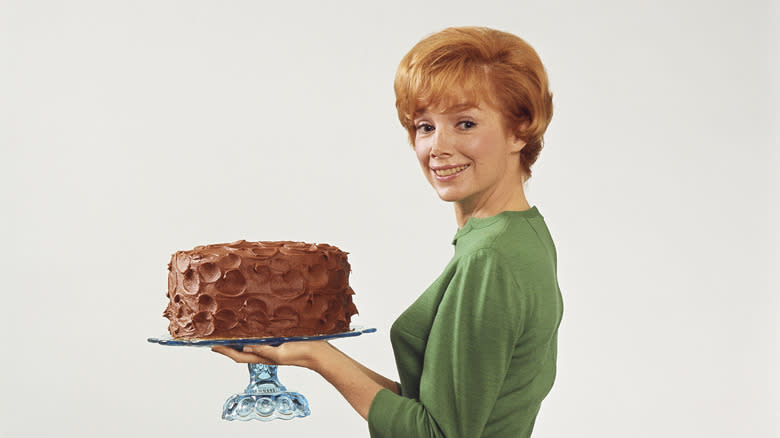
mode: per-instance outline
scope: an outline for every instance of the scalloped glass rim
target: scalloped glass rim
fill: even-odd
[[[210,339],[175,339],[169,334],[157,337],[151,337],[147,339],[148,342],[171,346],[192,346],[203,347],[217,345],[239,346],[253,344],[266,344],[279,345],[287,342],[319,340],[358,336],[363,334],[376,332],[377,328],[365,328],[361,326],[353,326],[349,331],[336,333],[311,336],[277,337],[256,338]]]

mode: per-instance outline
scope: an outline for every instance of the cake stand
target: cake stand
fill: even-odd
[[[240,420],[245,421],[254,419],[264,421],[268,421],[276,419],[289,419],[308,416],[310,412],[308,401],[301,393],[288,391],[280,382],[277,377],[277,365],[254,364],[248,364],[250,379],[250,383],[242,393],[235,394],[228,398],[223,407],[222,418],[226,420]],[[244,345],[257,344],[266,344],[277,346],[287,342],[322,340],[358,336],[363,334],[376,332],[376,328],[353,327],[348,331],[326,335],[262,338],[212,339],[174,339],[169,335],[152,338],[148,338],[148,342],[169,346],[181,346],[210,347],[216,345],[225,345],[240,351]]]

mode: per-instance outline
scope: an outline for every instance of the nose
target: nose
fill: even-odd
[[[447,157],[451,155],[451,140],[442,128],[435,132],[430,153],[431,157]]]

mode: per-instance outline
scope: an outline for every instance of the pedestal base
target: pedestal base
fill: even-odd
[[[307,401],[302,394],[291,392],[286,392],[275,394],[262,395],[244,394],[237,394],[230,397],[226,402],[223,409],[222,418],[226,420],[240,420],[244,421],[253,420],[269,421],[276,419],[290,419],[308,416],[310,412]]]

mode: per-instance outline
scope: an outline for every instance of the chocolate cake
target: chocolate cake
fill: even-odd
[[[162,315],[170,320],[169,331],[173,338],[201,339],[297,336],[335,333],[348,330],[352,316],[358,312],[352,301],[353,291],[348,283],[350,268],[346,253],[331,245],[288,241],[266,242],[249,242],[242,240],[228,244],[214,244],[198,246],[191,250],[174,252],[168,265],[168,305]]]

